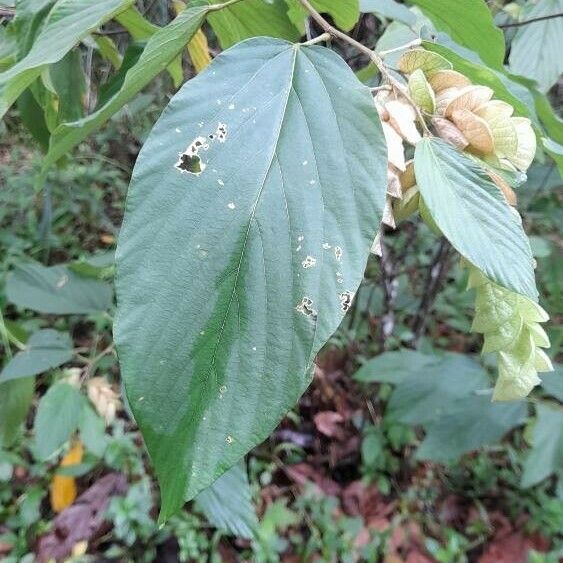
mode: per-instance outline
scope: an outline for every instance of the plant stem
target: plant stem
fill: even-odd
[[[303,6],[309,13],[312,19],[316,21],[321,28],[327,33],[348,43],[367,55],[385,78],[389,81],[391,78],[382,60],[376,52],[370,49],[346,34],[335,28],[326,21],[322,16],[312,5],[308,0],[299,0]]]
[[[228,7],[241,1],[242,0],[229,0],[225,2],[220,4],[216,4],[208,6],[208,9],[211,11],[221,10],[222,9]]]
[[[499,25],[498,27],[503,28],[518,27],[545,20],[553,19],[563,17],[563,12],[550,15],[542,16],[519,22],[510,23],[504,24]]]
[[[411,341],[411,345],[416,348],[426,325],[426,321],[431,308],[438,294],[444,277],[450,266],[449,262],[451,247],[448,241],[442,237],[437,251],[429,268],[422,298],[417,312],[413,321],[412,327],[413,337]]]
[[[331,38],[331,34],[327,32],[326,32],[322,34],[309,40],[302,43],[301,42],[301,46],[307,46],[316,44],[322,42],[329,41]]]
[[[408,49],[412,47],[419,46],[421,45],[421,40],[422,39],[418,38],[398,47],[387,50],[381,51],[380,50],[379,55],[382,59],[383,58],[387,55],[395,52]]]
[[[390,74],[381,57],[378,53],[370,49],[351,37],[332,26],[311,4],[309,0],[299,0],[302,5],[309,13],[312,19],[327,33],[334,37],[342,40],[353,46],[361,52],[367,55],[371,61],[378,69],[385,81],[390,84],[395,92],[405,98],[414,109],[419,120],[425,136],[429,136],[430,132],[426,124],[423,116],[419,108],[414,102],[402,84],[398,81]]]

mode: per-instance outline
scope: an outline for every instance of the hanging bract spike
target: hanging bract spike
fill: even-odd
[[[468,287],[476,289],[475,316],[471,331],[484,333],[483,353],[496,353],[499,373],[493,394],[493,401],[517,400],[527,396],[534,387],[541,383],[537,372],[553,371],[553,367],[549,358],[542,348],[549,348],[549,337],[538,323],[547,321],[549,317],[542,307],[528,298],[500,286],[490,281],[474,266],[468,264],[469,272]]]

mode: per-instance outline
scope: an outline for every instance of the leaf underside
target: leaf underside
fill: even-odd
[[[118,315],[114,329],[128,398],[156,469],[162,492],[161,520],[166,518],[206,487],[267,436],[308,386],[315,354],[337,328],[359,284],[382,213],[385,196],[386,147],[370,93],[337,55],[322,47],[300,47],[280,40],[257,38],[241,43],[220,55],[206,70],[185,85],[169,104],[142,149],[133,174],[117,256]]]
[[[501,192],[482,169],[473,161],[442,140],[434,139],[423,139],[417,146],[415,153],[415,172],[420,192],[434,220],[445,236],[462,256],[484,273],[486,277],[502,286],[536,301],[538,296],[535,283],[531,250],[519,218],[510,208]]]

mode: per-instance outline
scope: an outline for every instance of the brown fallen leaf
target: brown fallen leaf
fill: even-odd
[[[126,477],[120,473],[110,473],[99,479],[88,489],[70,506],[61,512],[54,520],[51,531],[38,539],[36,554],[38,563],[46,563],[52,561],[62,561],[71,555],[74,547],[81,542],[85,541],[90,542],[102,536],[110,527],[109,523],[103,518],[111,497],[124,495],[127,489]]]
[[[299,463],[293,465],[285,466],[284,470],[287,476],[297,484],[302,486],[307,483],[311,483],[315,485],[318,491],[328,495],[335,496],[339,495],[341,488],[339,484],[327,477],[310,465],[306,463]]]
[[[314,417],[314,422],[318,431],[326,436],[331,437],[338,435],[341,431],[340,424],[345,420],[340,413],[331,411],[318,412]]]

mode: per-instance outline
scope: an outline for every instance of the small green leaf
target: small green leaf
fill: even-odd
[[[387,155],[382,131],[371,95],[339,56],[320,46],[304,47],[273,39],[261,38],[245,41],[220,55],[204,71],[181,88],[154,127],[137,161],[116,257],[118,310],[114,331],[128,398],[154,463],[162,492],[162,518],[167,518],[181,506],[183,499],[192,499],[268,435],[308,386],[315,354],[337,328],[361,280],[385,201]]]
[[[398,384],[407,378],[418,373],[422,369],[428,366],[440,363],[440,357],[424,354],[420,352],[408,349],[386,352],[367,361],[353,376],[356,381],[367,383],[377,382]]]
[[[506,202],[501,192],[479,165],[444,141],[433,138],[425,138],[417,144],[415,152],[415,171],[418,187],[426,205],[438,227],[460,254],[479,269],[491,280],[506,288],[510,289],[535,301],[538,295],[534,280],[533,259],[529,243],[522,228],[521,222]]]
[[[413,101],[429,114],[433,114],[435,110],[435,104],[436,102],[434,93],[427,80],[424,73],[421,69],[417,69],[409,76],[408,81],[409,90]]]
[[[505,45],[503,33],[494,23],[491,12],[484,0],[407,0],[412,4],[419,7],[432,22],[436,28],[449,34],[454,41],[478,53],[483,61],[493,68],[501,69],[504,61]]]
[[[78,390],[68,383],[61,382],[52,385],[44,396],[40,400],[34,425],[35,439],[35,449],[41,459],[46,459],[67,441],[78,428],[85,400]]]
[[[441,462],[453,461],[461,455],[498,441],[509,431],[525,421],[527,414],[527,403],[523,401],[511,403],[491,403],[490,396],[482,395],[474,395],[460,399],[445,407],[443,415],[426,426],[426,436],[416,452],[416,458],[423,460],[431,460]]]
[[[227,49],[236,43],[246,39],[258,36],[269,36],[293,41],[298,39],[300,34],[287,15],[288,6],[284,0],[271,0],[267,3],[263,0],[245,0],[209,15],[208,21],[216,34],[223,49]],[[222,0],[212,0],[212,3],[217,4]]]
[[[563,59],[561,55],[561,39],[563,35],[563,17],[554,17],[541,20],[518,28],[512,41],[509,59],[509,64],[511,72],[533,79],[537,82],[540,91],[546,93],[558,79],[563,71]],[[532,4],[530,9],[525,11],[523,19],[528,20],[563,13],[563,0],[539,0],[536,4]]]
[[[9,381],[0,386],[0,447],[7,447],[11,445],[17,437],[22,423],[26,417],[33,398],[34,388],[35,383],[33,377]]]
[[[537,408],[537,419],[534,426],[532,438],[532,448],[524,462],[521,486],[525,488],[535,485],[560,469],[563,464],[563,408],[545,403],[538,403]]]
[[[316,10],[321,13],[330,15],[336,26],[345,31],[350,31],[358,21],[360,12],[358,0],[339,0],[337,3],[332,0],[311,0],[311,3]],[[304,35],[305,29],[304,21],[308,18],[308,13],[303,7],[298,0],[286,0],[289,7],[287,14],[289,18],[300,32]]]
[[[0,373],[0,383],[19,378],[36,375],[60,365],[68,361],[72,358],[73,354],[72,342],[68,334],[62,333],[52,329],[37,330],[27,341],[25,350],[18,352],[6,365]]]
[[[257,524],[257,520],[254,507],[252,503],[251,493],[244,463],[239,463],[227,471],[209,487],[205,489],[195,498],[195,502],[214,526],[233,535],[249,539],[253,538]]]
[[[487,376],[481,367],[472,360],[464,356],[451,354],[437,364],[426,365],[398,384],[392,394],[387,407],[386,417],[407,424],[422,424],[431,422],[443,415],[455,400],[469,397],[473,392],[488,388],[489,384]]]
[[[41,313],[58,314],[85,314],[107,310],[112,306],[112,289],[110,285],[101,281],[82,277],[63,266],[45,267],[38,263],[27,263],[17,267],[8,275],[6,285],[6,294],[9,301],[20,307],[28,308]]]
[[[105,432],[105,425],[104,421],[89,405],[84,403],[80,415],[78,426],[80,433],[80,437],[86,449],[97,457],[102,457],[106,449],[108,442]]]
[[[0,117],[4,115],[10,106],[24,89],[28,87],[47,65],[58,62],[82,39],[99,26],[132,3],[134,0],[99,0],[94,3],[90,0],[59,0],[51,9],[45,19],[40,31],[26,56],[0,75]]]

